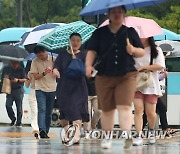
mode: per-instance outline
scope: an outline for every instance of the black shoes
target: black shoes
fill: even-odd
[[[22,126],[22,124],[20,123],[16,123],[16,127],[19,128],[23,127]]]
[[[14,126],[16,121],[17,120],[13,120],[12,122],[11,120],[10,126]]]
[[[34,133],[34,137],[37,139],[39,139],[40,138],[38,133],[36,133],[38,132]]]
[[[40,134],[40,138],[45,139],[49,139],[50,138],[45,131],[41,130],[39,136]]]

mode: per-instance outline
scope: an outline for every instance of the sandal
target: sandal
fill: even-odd
[[[166,132],[172,135],[176,133],[177,132],[179,131],[174,129],[169,128],[165,131],[168,131]]]

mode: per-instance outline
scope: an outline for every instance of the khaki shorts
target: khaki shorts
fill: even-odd
[[[98,98],[98,106],[100,110],[105,111],[110,111],[117,108],[115,107],[118,105],[122,105],[131,106],[133,101],[136,89],[136,80],[137,72],[130,72],[123,76],[116,77],[102,76],[97,76],[95,81],[96,85],[97,94]]]

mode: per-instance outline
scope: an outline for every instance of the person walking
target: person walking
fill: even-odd
[[[144,56],[140,58],[135,58],[136,66],[139,72],[146,70],[151,71],[152,71],[152,84],[140,91],[136,91],[135,97],[134,99],[135,115],[134,115],[136,131],[137,131],[137,135],[134,139],[133,144],[134,145],[136,146],[143,145],[142,132],[143,120],[142,116],[145,109],[149,125],[149,132],[148,139],[150,144],[154,144],[156,142],[155,133],[154,129],[156,120],[156,106],[158,98],[158,97],[162,95],[160,87],[159,78],[159,72],[165,68],[165,61],[162,50],[158,47],[155,44],[153,37],[149,37],[151,38],[145,38],[141,39],[142,42],[145,48],[146,52]]]
[[[71,48],[72,49],[68,50],[63,49],[59,54],[55,62],[53,73],[60,79],[58,79],[57,92],[57,101],[59,105],[60,113],[60,123],[66,130],[71,121],[76,128],[75,135],[74,135],[72,143],[74,144],[79,143],[80,139],[80,129],[82,126],[82,122],[88,122],[89,120],[88,105],[88,92],[87,87],[86,80],[85,76],[71,78],[66,74],[68,67],[71,62],[73,57],[75,57],[81,60],[81,61],[85,61],[85,59],[86,53],[80,50],[82,39],[79,33],[72,33],[70,36],[70,44]],[[70,140],[69,140],[68,136],[64,136],[66,137],[62,139],[62,142],[66,145],[68,145]]]
[[[34,53],[38,56],[32,62],[30,71],[33,75],[35,80],[35,90],[38,108],[38,122],[40,138],[49,138],[48,134],[50,127],[52,115],[52,112],[54,104],[56,87],[56,78],[53,74],[52,70],[54,66],[54,64],[55,58],[47,54],[45,50],[42,46],[36,46],[34,49]]]
[[[88,44],[88,51],[86,59],[86,74],[88,78],[92,77],[92,72],[96,69],[92,66],[97,55],[99,58],[99,64],[95,65],[98,72],[95,81],[98,99],[98,105],[100,110],[102,110],[101,121],[102,129],[105,131],[112,131],[114,126],[114,119],[115,109],[117,108],[119,115],[119,122],[121,129],[129,135],[131,130],[132,124],[132,102],[134,97],[136,86],[136,79],[137,71],[134,65],[135,63],[133,57],[140,57],[144,55],[144,51],[143,46],[137,33],[133,28],[129,28],[123,25],[126,10],[124,6],[109,9],[108,18],[109,16],[110,23],[109,25],[97,29],[93,34]],[[112,143],[110,139],[104,139],[101,144],[102,148],[111,148]],[[125,140],[125,144],[124,148],[128,148],[132,143],[132,139],[128,138]]]
[[[10,66],[8,66],[3,69],[2,76],[2,82],[5,76],[8,76],[11,82],[11,94],[7,94],[6,97],[6,109],[9,117],[11,121],[11,122],[10,126],[14,126],[16,122],[16,127],[22,127],[22,103],[24,95],[24,91],[23,87],[25,80],[26,82],[25,72],[24,68],[21,67],[19,63],[20,62],[15,61],[11,61],[11,62]],[[15,102],[17,110],[17,119],[15,116],[12,106],[13,106],[13,102]]]
[[[156,113],[159,114],[160,122],[162,130],[166,132],[165,138],[169,138],[177,132],[178,132],[177,130],[173,129],[172,130],[168,124],[167,115],[167,107],[163,101],[162,97],[159,97],[156,105]],[[167,70],[163,69],[165,70],[160,71],[159,73],[159,77],[160,87],[162,95],[164,95],[166,91],[166,80],[168,76],[168,74]],[[146,125],[148,121],[147,122],[147,117],[145,112],[144,111],[143,118],[143,130]],[[165,51],[163,51],[164,57],[166,60],[166,57],[169,53]]]
[[[29,103],[31,110],[31,126],[33,130],[34,137],[37,139],[39,139],[39,134],[38,119],[38,114],[37,103],[35,91],[35,80],[33,75],[30,71],[30,68],[32,61],[28,61],[27,67],[28,67],[27,79],[25,83],[26,87],[28,88],[30,87],[29,99]]]
[[[91,130],[95,129],[97,124],[100,119],[101,115],[101,111],[98,108],[98,100],[95,87],[95,78],[90,78],[92,79],[87,79],[88,95],[88,109],[90,117],[91,120],[87,123],[86,122],[84,123],[83,124],[84,129],[85,133],[85,138],[89,138],[86,136],[86,132],[87,133]],[[92,112],[93,110],[93,114],[92,116]]]

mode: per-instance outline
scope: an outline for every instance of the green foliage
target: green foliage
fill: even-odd
[[[31,27],[48,22],[62,22],[67,23],[82,19],[79,15],[82,5],[82,1],[84,0],[22,0],[23,2],[23,26],[26,27]],[[164,3],[153,7],[147,7],[145,8],[128,11],[128,15],[138,16],[153,19],[159,23],[159,25],[163,27],[173,31],[180,34],[180,0],[168,0]],[[0,29],[17,26],[17,14],[18,0],[0,0]]]

